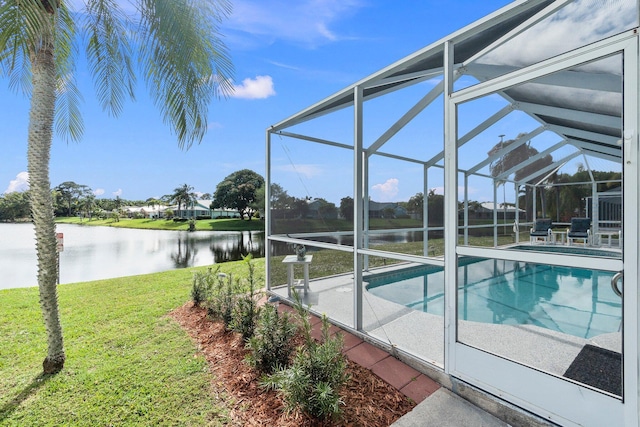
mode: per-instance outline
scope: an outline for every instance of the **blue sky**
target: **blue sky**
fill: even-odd
[[[326,97],[362,78],[509,3],[505,0],[460,0],[456,1],[416,0],[238,0],[233,2],[234,11],[222,28],[234,64],[236,93],[231,98],[214,101],[210,107],[209,130],[201,143],[186,151],[179,149],[176,140],[146,96],[144,85],[140,83],[136,102],[128,102],[121,117],[113,118],[102,112],[95,100],[93,87],[86,69],[80,68],[78,74],[84,99],[82,107],[86,133],[79,143],[67,142],[56,135],[53,143],[50,174],[52,186],[71,181],[91,187],[99,197],[137,199],[162,196],[185,182],[200,192],[213,192],[217,184],[228,174],[246,167],[264,175],[265,165],[265,128]],[[0,128],[3,151],[0,161],[0,193],[24,189],[27,169],[26,148],[28,101],[23,95],[12,92],[6,79],[0,82]]]
[[[234,66],[234,94],[227,99],[214,100],[210,107],[209,129],[202,142],[185,151],[179,148],[176,139],[146,95],[144,83],[137,86],[137,101],[127,103],[121,116],[116,119],[105,114],[97,104],[91,79],[80,61],[78,78],[84,99],[82,107],[86,133],[78,144],[56,136],[53,143],[50,174],[52,187],[68,180],[89,186],[98,197],[140,200],[172,193],[175,188],[187,182],[195,191],[212,193],[223,178],[236,170],[248,168],[265,175],[265,129],[363,78],[510,3],[506,0],[402,0],[235,0],[233,4],[233,13],[221,26]],[[335,203],[352,192],[351,159],[347,156],[338,158],[332,150],[303,143],[291,143],[277,139],[274,143],[274,182],[281,184],[294,197],[323,197]],[[504,47],[503,57],[526,54],[537,60],[585,43],[602,32],[618,31],[603,23],[627,15],[631,21],[619,24],[628,29],[635,17],[633,0],[615,0],[606,7],[593,7],[592,0],[578,0],[567,12],[539,27],[536,33]],[[26,135],[29,104],[25,96],[9,91],[9,81],[0,80],[0,132],[3,150],[0,160],[0,193],[24,190],[27,185]],[[370,196],[376,201],[403,201],[422,190],[421,169],[390,163],[370,169]],[[366,106],[379,112],[365,119],[365,138],[377,136],[419,98],[405,99],[400,95],[381,105],[375,100]],[[484,140],[468,158],[475,161],[505,133],[507,139],[534,125],[514,118],[486,133]],[[481,183],[482,191],[471,188],[470,199],[482,201],[491,199],[490,183]],[[323,137],[333,139],[337,122],[320,121],[312,126],[322,127]],[[441,192],[442,178],[435,169],[427,186]],[[496,110],[505,104],[502,99],[489,97]],[[437,113],[430,118],[436,130],[442,123]],[[421,131],[408,126],[409,141]],[[335,120],[349,121],[351,112],[346,111]],[[437,138],[436,132],[427,131],[429,137]],[[348,140],[350,133],[338,137]],[[471,120],[460,125],[472,126]],[[83,0],[70,0],[78,5]]]

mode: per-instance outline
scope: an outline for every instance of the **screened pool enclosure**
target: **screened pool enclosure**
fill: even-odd
[[[267,213],[267,284],[269,292],[287,301],[294,287],[313,311],[327,314],[331,321],[386,349],[471,400],[488,397],[559,425],[639,426],[638,279],[639,121],[638,4],[635,0],[517,1],[328,97],[267,129]],[[307,252],[297,259],[294,251],[303,244]]]

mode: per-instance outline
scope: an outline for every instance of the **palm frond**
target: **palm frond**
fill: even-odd
[[[128,20],[116,0],[95,0],[89,2],[87,6],[85,23],[88,36],[86,51],[90,70],[93,77],[97,95],[102,107],[111,115],[117,115],[121,113],[125,101],[127,97],[134,99],[135,74],[128,34]]]
[[[54,19],[52,14],[48,13],[42,2],[38,0],[11,0],[0,2],[0,73],[9,77],[11,89],[20,90],[26,94],[30,94],[30,66],[29,55],[42,41],[43,34],[48,34],[51,26],[50,20]]]
[[[55,116],[56,132],[63,137],[76,141],[80,140],[84,130],[84,124],[80,108],[82,96],[73,78],[73,75],[69,75],[64,78],[58,78],[58,85],[56,89],[56,109]]]
[[[75,81],[75,58],[77,54],[75,23],[68,8],[63,4],[58,9],[57,19],[55,53],[57,78],[56,97],[55,126],[56,133],[66,139],[77,141],[81,139],[84,130],[84,126],[80,106],[82,98]]]
[[[164,1],[140,0],[139,5],[141,16],[140,26],[137,32],[143,70],[153,100],[162,113],[164,121],[169,124],[176,133],[180,147],[189,147],[195,142],[201,141],[207,128],[208,107],[212,98],[221,94],[226,95],[232,88],[230,80],[233,69],[226,48],[219,35],[218,24],[223,15],[231,11],[227,0],[208,1],[180,0]]]

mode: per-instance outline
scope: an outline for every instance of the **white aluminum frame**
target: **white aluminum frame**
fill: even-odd
[[[637,28],[523,68],[477,64],[474,60],[567,4],[569,0],[556,1],[473,55],[465,63],[454,64],[455,45],[493,26],[505,22],[527,8],[541,5],[544,0],[517,0],[510,5],[329,97],[268,129],[266,137],[266,201],[270,200],[271,168],[271,134],[315,142],[353,151],[354,187],[354,247],[304,240],[312,235],[271,236],[271,209],[266,209],[267,246],[272,241],[299,243],[352,253],[354,274],[354,329],[362,333],[362,271],[367,268],[367,256],[378,256],[444,267],[445,287],[444,335],[444,373],[461,380],[562,425],[604,425],[639,427],[640,394],[639,319],[640,295],[637,282],[640,275],[640,246],[638,241],[640,205],[639,141],[640,71]],[[560,254],[550,257],[542,253],[470,247],[465,232],[465,245],[458,246],[458,179],[463,178],[466,192],[468,175],[485,176],[477,172],[487,165],[488,159],[465,171],[458,169],[458,148],[512,111],[519,110],[529,114],[548,114],[571,120],[576,119],[610,127],[618,122],[610,116],[528,103],[510,103],[463,136],[458,136],[458,105],[532,80],[569,87],[589,87],[597,90],[620,92],[615,78],[581,75],[578,80],[571,68],[621,52],[624,56],[623,129],[623,170],[624,260],[602,259]],[[623,306],[624,329],[623,333],[624,399],[619,399],[458,342],[457,317],[458,256],[474,256],[624,272],[627,278]],[[423,194],[427,195],[428,168],[444,164],[445,256],[441,259],[427,257],[428,209],[424,204],[425,257],[368,249],[368,161],[373,154],[424,165]],[[368,96],[367,100],[441,74],[444,79],[411,108],[369,147],[363,147],[363,104],[366,90],[392,83],[400,85]],[[424,161],[379,151],[387,141],[442,94],[444,98],[444,151]],[[354,109],[353,145],[288,132],[284,129],[346,107]],[[564,159],[589,151],[589,144],[572,138],[580,137],[609,144],[617,142],[611,136],[567,127],[544,125],[530,132],[526,140],[546,131],[565,133],[561,141],[539,154],[537,158],[552,152],[567,144],[574,145],[578,151]],[[444,55],[443,67],[405,74],[401,71],[436,53]],[[466,72],[483,81],[455,92],[453,82]],[[616,148],[602,147],[602,152],[589,154],[618,162]],[[265,250],[267,288],[270,284],[270,251]],[[513,170],[503,173],[507,178]],[[516,194],[519,183],[514,183]]]
[[[458,342],[455,324],[455,304],[446,304],[449,313],[447,338],[446,372],[562,425],[605,425],[638,426],[638,294],[637,290],[638,264],[638,243],[636,239],[624,239],[625,254],[635,254],[635,257],[625,256],[624,266],[622,260],[607,260],[568,255],[554,255],[553,259],[543,254],[524,252],[461,246],[446,252],[445,263],[446,286],[451,295],[455,295],[457,287],[457,256],[474,256],[603,270],[628,272],[623,305],[624,333],[624,401],[576,384],[562,380]],[[637,162],[638,150],[638,37],[634,30],[585,47],[450,94],[446,97],[445,114],[454,116],[445,118],[447,128],[445,144],[445,169],[449,178],[445,185],[446,205],[451,209],[457,197],[457,157],[454,153],[459,143],[455,138],[458,105],[528,81],[615,54],[623,53],[625,74],[624,101],[625,150],[624,181],[637,185],[624,185],[624,200],[635,201],[634,205],[625,204],[624,212],[626,236],[637,236],[638,211],[638,181]],[[454,233],[456,217],[445,214],[447,241],[456,242]]]

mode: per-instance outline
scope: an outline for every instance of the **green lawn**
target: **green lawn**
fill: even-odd
[[[152,229],[167,230],[188,230],[189,227],[188,222],[174,222],[173,220],[159,219],[121,219],[117,222],[112,219],[90,219],[74,217],[55,218],[57,223],[86,225],[97,226],[107,226],[125,228]],[[206,220],[196,220],[196,231],[264,231],[264,222],[258,219],[254,219],[250,221],[238,219],[210,219]]]
[[[212,390],[210,374],[205,361],[187,335],[167,314],[190,299],[192,273],[209,267],[198,267],[151,274],[59,286],[59,301],[67,355],[67,361],[63,372],[51,377],[41,377],[41,364],[46,352],[46,339],[39,306],[37,288],[0,290],[0,425],[15,426],[36,425],[40,426],[151,425],[198,426],[227,424],[229,399],[219,390]],[[333,250],[315,251],[311,272],[312,278],[353,271],[352,254]],[[249,272],[246,263],[240,261],[221,264],[220,271],[244,279]],[[386,244],[378,249],[418,254],[422,254],[422,242],[401,244]],[[282,257],[273,257],[272,284],[286,284],[286,272],[281,262]],[[258,287],[264,284],[264,259],[253,259]],[[442,239],[430,241],[430,255],[441,255],[443,251]],[[394,261],[377,257],[370,257],[371,267]],[[492,245],[492,238],[479,238],[473,244]]]
[[[41,377],[41,364],[46,354],[46,339],[39,306],[37,288],[0,290],[0,426],[57,426],[160,425],[183,426],[223,425],[228,423],[226,397],[218,390],[212,390],[206,362],[187,335],[167,314],[190,299],[192,273],[201,267],[137,276],[59,286],[59,299],[67,359],[64,370],[56,376]],[[239,277],[247,275],[247,266],[241,261],[222,264],[221,270]],[[255,260],[256,272],[263,276],[264,260]]]

